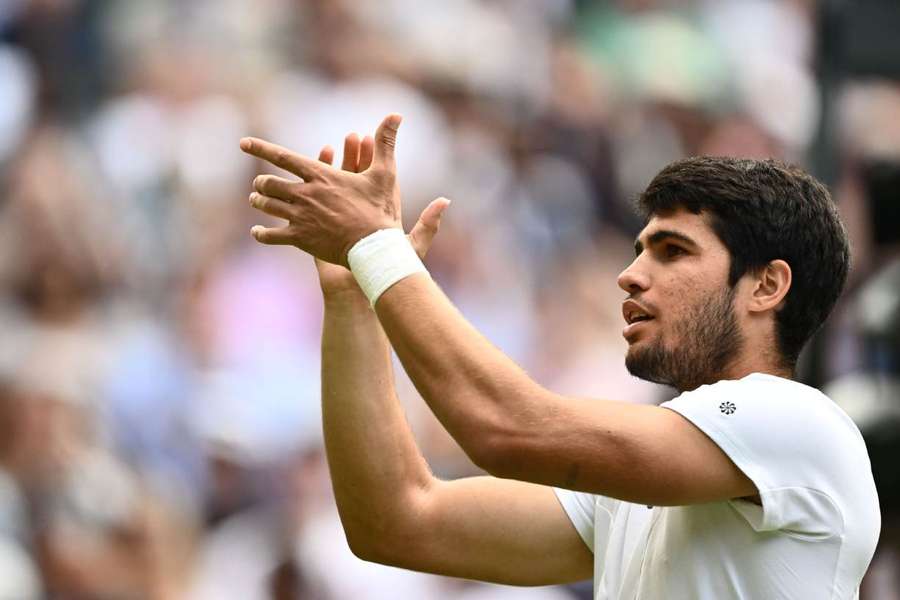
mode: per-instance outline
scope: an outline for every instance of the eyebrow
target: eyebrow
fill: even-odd
[[[655,245],[667,239],[674,239],[688,245],[696,247],[696,242],[688,236],[675,230],[658,230],[648,236],[647,241],[649,245]],[[637,238],[634,245],[636,255],[639,255],[643,251],[644,247],[643,243]]]

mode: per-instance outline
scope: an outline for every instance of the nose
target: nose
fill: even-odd
[[[637,257],[627,268],[620,273],[617,279],[617,285],[630,295],[645,291],[649,288],[649,278],[645,271],[640,268],[640,257]]]

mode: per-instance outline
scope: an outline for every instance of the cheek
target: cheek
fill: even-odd
[[[680,316],[689,311],[689,307],[694,303],[698,294],[698,287],[695,282],[687,281],[683,278],[671,277],[660,286],[658,300],[660,309],[664,316]]]
[[[676,343],[682,342],[678,338],[691,329],[692,321],[696,319],[697,307],[702,304],[712,291],[701,287],[700,282],[672,279],[658,298],[660,310],[662,315],[661,324],[661,335]]]

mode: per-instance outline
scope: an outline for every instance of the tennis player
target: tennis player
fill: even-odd
[[[241,149],[301,177],[302,182],[269,175],[257,176],[249,203],[260,211],[288,220],[284,227],[252,229],[259,243],[294,245],[318,258],[325,305],[322,357],[324,435],[334,490],[349,545],[363,559],[432,573],[519,585],[554,584],[594,577],[595,598],[622,600],[855,599],[880,534],[880,512],[867,451],[854,422],[821,392],[791,380],[800,349],[829,314],[844,285],[849,265],[847,237],[826,189],[803,171],[772,161],[696,157],[671,164],[656,176],[638,201],[647,223],[635,242],[636,259],[620,275],[627,368],[637,377],[674,386],[681,395],[657,407],[559,396],[541,387],[469,325],[429,276],[420,259],[430,244],[447,201],[433,201],[408,236],[402,232],[394,153],[400,115],[388,115],[373,138],[347,137],[343,169],[329,167],[333,152],[326,147],[317,161],[253,137],[241,140]],[[406,422],[393,388],[389,343],[432,411],[470,457],[491,476],[441,482],[430,473]]]

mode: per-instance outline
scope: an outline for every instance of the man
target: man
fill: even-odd
[[[322,354],[325,443],[338,506],[351,549],[365,559],[421,571],[519,585],[568,582],[594,576],[595,597],[614,599],[853,599],[872,556],[880,528],[879,508],[865,446],[853,422],[820,392],[789,380],[802,345],[828,315],[843,286],[849,263],[847,239],[826,190],[808,175],[774,162],[703,158],[674,162],[656,177],[640,200],[648,222],[636,241],[636,259],[621,275],[628,369],[637,376],[677,387],[681,396],[659,407],[561,397],[542,388],[470,326],[429,277],[415,254],[426,251],[447,201],[429,204],[408,239],[402,235],[393,153],[400,117],[389,115],[372,138],[346,140],[343,172],[329,167],[333,153],[326,147],[318,162],[255,138],[241,140],[241,149],[300,176],[302,183],[266,174],[255,178],[251,206],[289,222],[285,227],[252,229],[260,243],[295,245],[328,263],[319,263],[325,306]],[[434,479],[415,444],[393,390],[388,340],[430,408],[476,464],[492,475],[447,482]]]

